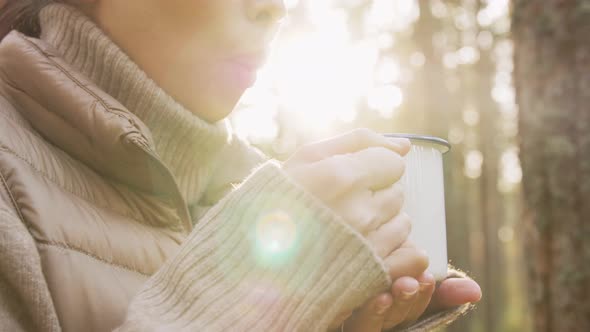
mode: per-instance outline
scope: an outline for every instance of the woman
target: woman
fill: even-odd
[[[427,330],[455,319],[482,296],[477,284],[465,277],[445,280],[437,289],[423,253],[406,241],[410,221],[400,210],[402,195],[397,182],[403,171],[402,157],[410,148],[406,140],[387,140],[367,130],[360,130],[304,147],[282,165],[269,160],[230,135],[224,121],[245,89],[253,83],[256,69],[263,63],[285,8],[281,1],[239,0],[164,1],[160,0],[71,0],[67,1],[13,0],[1,2],[0,42],[0,256],[0,329],[14,331],[150,331],[186,330],[207,331],[319,331],[335,328],[347,331],[378,331],[418,322],[408,329]]]

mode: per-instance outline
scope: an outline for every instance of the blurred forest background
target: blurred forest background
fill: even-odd
[[[536,242],[526,240],[526,221],[531,219],[525,207],[522,192],[523,173],[520,162],[519,111],[513,75],[515,71],[515,50],[512,11],[516,3],[521,13],[519,35],[523,41],[522,68],[534,71],[536,58],[527,56],[526,52],[533,52],[535,32],[550,33],[534,25],[543,12],[538,7],[560,5],[569,1],[454,0],[286,0],[290,11],[270,62],[261,70],[256,86],[249,90],[232,116],[232,122],[237,133],[276,159],[284,159],[302,144],[359,127],[367,127],[380,132],[403,132],[433,135],[447,139],[454,148],[445,156],[445,173],[448,253],[452,264],[465,270],[482,286],[484,296],[476,311],[450,327],[447,331],[533,331],[568,331],[573,329],[542,328],[533,312],[541,303],[547,315],[552,309],[549,292],[544,291],[545,284],[528,282],[526,277],[536,278],[539,274],[534,264],[543,260],[533,259]],[[546,121],[560,120],[559,112],[547,113]],[[542,147],[544,137],[524,141]],[[542,206],[551,197],[546,195],[532,202]],[[532,153],[531,164],[547,160],[548,156],[537,158]],[[524,99],[535,101],[534,88]],[[522,127],[536,129],[524,118]],[[589,1],[576,1],[586,6],[586,14],[590,10]],[[551,271],[544,265],[544,279]],[[526,84],[527,75],[521,75],[522,84]],[[531,186],[533,194],[543,192]],[[545,44],[547,50],[558,45]],[[588,292],[588,286],[576,289]],[[564,165],[556,163],[553,171]],[[583,275],[579,282],[589,281]],[[553,27],[564,22],[557,20]]]

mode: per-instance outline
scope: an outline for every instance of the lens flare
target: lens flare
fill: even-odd
[[[256,231],[256,241],[259,248],[265,255],[273,255],[285,253],[291,250],[295,243],[297,233],[296,226],[288,214],[282,211],[274,211],[264,216],[258,221]]]

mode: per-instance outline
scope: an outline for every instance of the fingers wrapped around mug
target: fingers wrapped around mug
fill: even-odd
[[[394,139],[385,137],[366,129],[360,129],[331,139],[312,144],[302,148],[282,166],[297,182],[322,201],[356,231],[368,239],[369,243],[383,259],[406,240],[409,233],[409,221],[407,216],[400,213],[404,199],[404,188],[398,183],[405,170],[405,161],[403,157],[410,149],[410,142],[406,139]]]
[[[341,331],[348,332],[382,332],[384,320],[392,305],[392,294],[384,293],[373,298],[366,302],[361,308],[357,309],[347,321],[343,323]]]
[[[339,155],[301,166],[290,171],[297,181],[303,185],[313,194],[320,198],[355,229],[365,235],[389,221],[398,214],[403,203],[403,188],[397,183],[403,174],[405,167],[404,159],[397,153],[387,149],[378,147],[379,148],[370,148],[357,152],[345,155]]]
[[[404,156],[409,152],[411,144],[409,140],[405,138],[389,138],[365,128],[359,128],[338,136],[327,139],[306,145],[302,147],[297,151],[285,162],[285,166],[289,168],[303,164],[307,164],[315,162],[338,155],[343,155],[356,152],[373,147],[383,147]]]
[[[391,291],[393,298],[392,305],[384,319],[383,328],[388,329],[401,325],[405,325],[415,321],[425,312],[432,297],[435,287],[435,283],[434,276],[429,273],[423,273],[420,277],[416,279],[409,277],[402,277],[398,279],[393,283]]]
[[[385,265],[388,269],[391,279],[394,280],[405,276],[417,278],[425,272],[429,265],[429,259],[425,251],[421,250],[406,242],[399,248],[395,250],[387,257],[384,260]]]
[[[406,241],[411,229],[411,222],[409,216],[404,213],[400,213],[392,219],[367,235],[367,239],[372,245],[377,254],[384,259],[391,255],[394,251],[400,248]],[[396,269],[404,267],[398,264],[401,260],[399,254],[388,260],[385,265],[390,264],[397,266]]]
[[[386,329],[397,326],[405,321],[413,306],[417,299],[417,295],[419,290],[419,284],[414,278],[408,277],[402,277],[394,281],[391,291],[393,298],[392,305],[386,314],[383,321],[383,328]]]

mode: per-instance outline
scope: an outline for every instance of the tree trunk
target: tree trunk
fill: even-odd
[[[531,1],[514,0],[513,34],[515,45],[515,81],[517,101],[519,106],[520,150],[523,173],[523,189],[528,211],[526,220],[527,230],[524,241],[528,259],[529,297],[533,311],[534,331],[590,331],[590,211],[590,82],[590,0]]]

